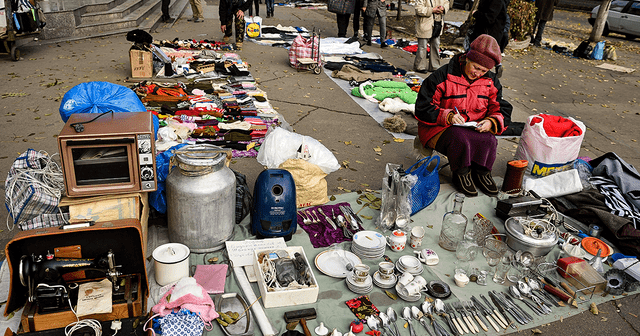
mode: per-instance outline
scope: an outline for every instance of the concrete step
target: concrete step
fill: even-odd
[[[127,1],[115,7],[105,11],[84,13],[80,17],[80,24],[88,24],[106,22],[112,22],[116,20],[121,19],[125,17],[130,14],[143,5],[144,1],[142,0],[127,0]]]
[[[128,0],[109,0],[105,1],[97,1],[90,4],[86,4],[75,9],[74,10],[77,14],[82,15],[88,13],[95,13],[108,11],[118,6],[127,1]]]
[[[160,10],[161,0],[148,0],[132,12],[121,18],[115,19],[107,21],[83,24],[77,25],[73,35],[76,36],[88,36],[102,34],[106,32],[127,29],[131,30],[137,27],[144,21],[148,19],[150,14],[157,9]]]

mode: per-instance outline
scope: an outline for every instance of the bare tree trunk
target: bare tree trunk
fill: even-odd
[[[402,0],[398,0],[397,13],[397,15],[396,20],[399,21],[401,20],[402,2]]]
[[[603,31],[608,15],[608,13],[612,0],[603,0],[599,8],[596,19],[593,26],[589,39],[590,42],[597,42],[601,39]]]

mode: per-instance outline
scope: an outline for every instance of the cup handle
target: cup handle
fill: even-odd
[[[417,256],[417,259],[423,263],[427,264],[426,263],[426,260],[422,255],[421,251],[418,251],[414,250],[414,252]]]
[[[387,247],[388,245],[391,249],[392,247],[392,246],[390,242],[390,237],[386,236],[385,239],[386,237],[386,241]]]

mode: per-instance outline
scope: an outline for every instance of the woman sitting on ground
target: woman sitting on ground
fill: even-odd
[[[501,54],[499,46],[494,38],[486,34],[478,37],[471,44],[468,52],[454,56],[450,62],[436,70],[423,82],[416,102],[415,115],[418,120],[419,137],[423,146],[434,149],[447,156],[453,173],[452,180],[457,189],[469,196],[477,196],[476,186],[489,195],[497,195],[498,189],[492,177],[491,172],[496,156],[497,146],[496,135],[502,134],[511,121],[512,105],[502,98],[502,87],[495,74],[488,71],[501,62]],[[450,127],[454,125],[461,125],[472,121],[478,123],[473,127]]]

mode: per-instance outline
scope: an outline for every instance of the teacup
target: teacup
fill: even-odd
[[[386,237],[387,243],[387,244],[392,250],[397,251],[401,251],[405,248],[407,240],[407,236],[406,235],[403,231],[399,230],[394,230],[391,235]]]
[[[366,278],[369,274],[370,268],[368,265],[362,264],[358,264],[354,266],[354,270],[353,271],[355,276],[358,277],[362,277]]]
[[[401,288],[400,290],[402,291],[405,296],[413,296],[420,293],[421,290],[424,286],[414,280]]]
[[[412,282],[418,283],[421,287],[425,287],[427,284],[427,282],[425,278],[419,275],[415,276]]]
[[[436,252],[430,249],[425,248],[420,251],[415,251],[413,252],[417,254],[417,257],[419,260],[427,265],[431,266],[436,265],[439,263],[439,258]]]
[[[411,229],[410,242],[411,247],[415,249],[421,246],[425,233],[425,229],[421,226],[416,226]]]
[[[462,287],[467,286],[465,285],[469,283],[469,278],[466,274],[462,273],[457,273],[454,277],[455,282],[457,286]]]
[[[413,281],[414,277],[411,273],[407,272],[405,272],[399,277],[398,281],[401,285],[405,286],[408,284],[412,281]]]
[[[386,262],[380,262],[379,265],[379,271],[382,278],[387,279],[391,278],[391,276],[394,272],[395,268],[395,266],[393,263],[384,261]]]

